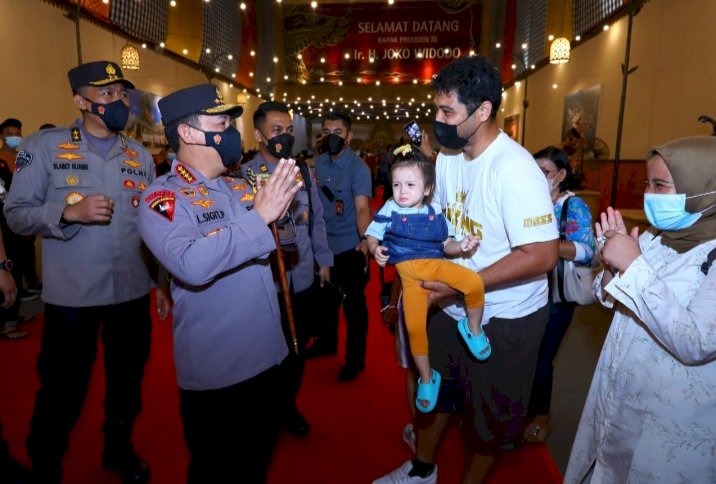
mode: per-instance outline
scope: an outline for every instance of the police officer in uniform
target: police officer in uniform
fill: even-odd
[[[160,100],[159,105],[168,140],[178,154],[170,172],[157,180],[142,197],[139,216],[139,231],[146,244],[172,276],[171,291],[174,302],[174,353],[185,438],[191,455],[188,483],[237,482],[263,483],[279,429],[278,401],[282,383],[278,366],[288,353],[281,327],[279,307],[268,256],[277,247],[268,225],[283,214],[302,185],[296,179],[299,171],[292,160],[280,162],[272,175],[256,193],[247,181],[223,176],[227,168],[242,159],[242,142],[240,134],[232,125],[232,119],[242,113],[242,107],[225,102],[219,90],[211,84],[202,84],[175,92]]]
[[[33,466],[33,479],[38,482],[59,482],[69,434],[80,414],[89,384],[98,334],[100,330],[105,352],[106,385],[103,466],[118,471],[124,482],[145,482],[149,475],[148,466],[135,454],[131,440],[132,425],[141,408],[141,384],[150,346],[150,276],[143,256],[137,223],[140,196],[154,178],[153,160],[141,145],[118,133],[125,127],[129,113],[128,88],[134,87],[123,75],[118,65],[107,60],[80,65],[70,70],[68,75],[75,105],[83,115],[72,127],[42,130],[26,139],[16,157],[16,170],[4,210],[10,229],[21,235],[40,235],[43,239],[43,299],[45,303],[45,324],[37,369],[41,386],[37,394],[28,443]],[[160,317],[165,317],[169,307],[167,295],[157,290]]]
[[[314,264],[318,267],[320,286],[330,279],[330,269],[333,264],[333,255],[328,245],[322,206],[315,181],[305,163],[297,162],[304,185],[291,203],[288,214],[278,224],[289,239],[283,244],[292,303],[299,343],[299,356],[291,351],[282,368],[286,375],[285,409],[281,412],[283,427],[294,436],[305,436],[310,430],[310,425],[297,409],[295,399],[300,387],[304,367],[303,348],[315,316]],[[283,102],[263,102],[254,113],[253,118],[255,140],[259,143],[259,153],[250,161],[241,166],[241,173],[253,186],[261,186],[273,172],[281,159],[291,159],[294,141],[292,120],[287,107]],[[292,345],[283,299],[279,296],[282,312],[282,323],[288,344]]]

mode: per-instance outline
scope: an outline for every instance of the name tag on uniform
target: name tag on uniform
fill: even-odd
[[[344,210],[344,204],[341,198],[336,198],[335,203],[334,201],[335,213],[338,216],[343,216]]]

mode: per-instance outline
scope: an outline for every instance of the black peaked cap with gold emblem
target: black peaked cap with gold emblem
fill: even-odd
[[[232,119],[241,115],[244,109],[239,105],[225,102],[221,93],[215,85],[206,83],[194,86],[174,92],[159,100],[158,106],[162,116],[162,121],[165,126],[174,121],[191,114],[206,114],[211,115],[226,114],[230,115]]]
[[[124,78],[122,71],[118,64],[108,61],[96,61],[79,65],[68,72],[68,76],[71,88],[75,93],[80,87],[87,86],[92,86],[97,87],[115,83],[122,83],[127,87],[132,89],[136,88],[133,83]]]

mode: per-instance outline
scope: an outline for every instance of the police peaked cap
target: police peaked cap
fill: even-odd
[[[210,115],[227,114],[234,118],[240,116],[244,110],[239,104],[227,104],[218,88],[212,84],[206,83],[180,90],[170,94],[159,100],[158,105],[162,118],[162,123],[166,126],[170,123],[186,116],[193,114],[205,114]]]
[[[68,76],[71,88],[75,93],[80,87],[87,86],[92,86],[96,87],[116,83],[122,83],[128,88],[135,89],[134,84],[123,77],[122,71],[118,64],[108,61],[97,61],[83,64],[73,68],[68,72]]]

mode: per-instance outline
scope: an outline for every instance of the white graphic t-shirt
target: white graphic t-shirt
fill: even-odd
[[[463,153],[452,154],[440,153],[437,158],[435,200],[439,203],[448,221],[453,226],[456,240],[460,240],[468,234],[479,236],[482,241],[472,258],[458,258],[453,261],[478,272],[508,255],[514,247],[557,239],[558,232],[546,178],[528,152],[502,131],[498,136],[482,154],[473,160],[465,160]],[[547,304],[548,291],[546,273],[533,278],[489,289],[485,296],[484,324],[492,317],[517,318],[530,314]],[[464,305],[454,299],[445,299],[440,306],[457,321],[465,316]]]

